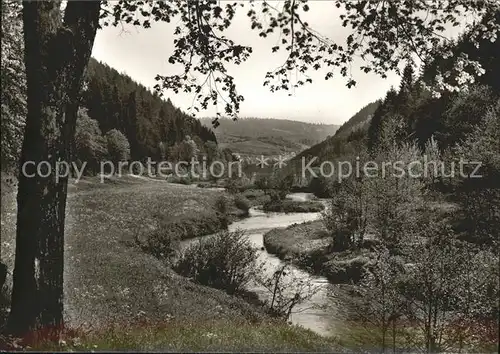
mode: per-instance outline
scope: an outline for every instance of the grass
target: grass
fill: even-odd
[[[250,304],[243,299],[231,296],[219,290],[196,284],[176,273],[162,261],[142,251],[133,243],[135,234],[149,229],[156,213],[178,224],[192,220],[210,220],[215,214],[214,203],[221,194],[233,199],[223,191],[201,189],[149,179],[128,177],[107,179],[103,184],[95,177],[70,183],[66,218],[65,273],[65,317],[68,328],[78,328],[78,340],[66,339],[66,345],[44,344],[52,350],[87,349],[98,350],[115,349],[176,351],[195,350],[331,350],[334,344],[333,340],[321,337],[305,329],[286,325],[265,324],[268,319],[261,309]],[[2,188],[2,229],[2,259],[12,272],[15,243],[15,186],[9,190]],[[229,210],[235,218],[240,211],[232,204]],[[42,350],[43,345],[39,342],[34,350]],[[143,323],[139,327],[131,323]]]
[[[58,341],[45,341],[40,339],[28,346],[30,350],[43,351],[107,351],[111,350],[128,351],[197,352],[241,352],[255,351],[278,352],[329,352],[341,350],[335,339],[322,337],[311,331],[282,322],[268,321],[257,325],[247,322],[235,320],[198,322],[192,321],[184,321],[180,322],[173,320],[159,324],[145,322],[133,324],[117,325],[98,331],[69,331]]]
[[[345,321],[343,326],[338,331],[338,342],[341,347],[345,347],[357,352],[383,352],[383,337],[381,328],[373,323],[364,323],[353,321]],[[424,342],[422,330],[418,327],[412,326],[408,324],[397,323],[393,336],[392,325],[387,330],[385,340],[385,352],[393,352],[393,346],[396,352],[427,352],[422,346]],[[493,339],[488,343],[481,342],[479,335],[475,340],[464,345],[462,349],[458,347],[449,347],[444,351],[454,353],[460,352],[465,353],[498,353],[498,344]]]
[[[268,251],[281,257],[297,257],[305,254],[310,253],[328,246],[330,241],[322,223],[319,219],[315,221],[292,225],[286,228],[278,228],[270,231],[264,235],[264,245]]]
[[[66,224],[65,275],[65,300],[66,316],[71,326],[90,325],[98,327],[107,323],[124,322],[143,314],[152,320],[158,320],[171,316],[178,318],[198,318],[202,321],[217,318],[254,318],[259,315],[256,310],[239,299],[235,299],[213,289],[198,286],[179,276],[157,259],[134,247],[134,234],[148,229],[152,220],[152,211],[159,211],[174,222],[180,223],[193,217],[210,219],[215,213],[213,205],[215,199],[224,192],[204,190],[159,181],[134,179],[115,179],[100,185],[97,178],[88,178],[76,184],[72,184],[68,199]],[[11,211],[2,210],[2,221],[7,227],[2,227],[2,244],[10,247],[2,247],[2,258],[12,272],[15,241],[15,204],[10,204]]]

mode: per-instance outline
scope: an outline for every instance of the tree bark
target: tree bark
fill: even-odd
[[[15,265],[13,277],[12,305],[7,327],[8,332],[15,335],[23,335],[32,330],[52,328],[58,331],[63,327],[63,273],[64,251],[64,225],[68,177],[56,179],[55,172],[57,162],[70,162],[70,148],[75,132],[78,98],[85,68],[90,57],[99,19],[100,1],[68,1],[63,20],[60,8],[61,1],[25,1],[23,5],[23,13],[28,111],[20,162],[20,168],[17,200],[18,204]],[[50,165],[50,174],[45,176]],[[22,167],[26,164],[25,174]],[[36,168],[42,162],[40,170]]]
[[[3,263],[0,260],[0,293],[3,289],[3,287],[5,283],[7,274],[7,266]]]

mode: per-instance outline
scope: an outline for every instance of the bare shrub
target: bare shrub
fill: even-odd
[[[258,283],[264,287],[268,293],[268,298],[265,303],[267,313],[276,318],[280,318],[286,321],[290,318],[292,312],[297,306],[310,299],[320,290],[320,287],[314,284],[311,279],[304,279],[294,272],[289,263],[286,263],[277,267],[271,276],[260,275],[257,279]]]

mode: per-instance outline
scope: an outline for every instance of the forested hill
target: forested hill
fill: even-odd
[[[241,118],[236,121],[226,118],[219,118],[220,125],[214,130],[218,141],[222,147],[226,147],[235,152],[245,155],[272,155],[279,154],[283,152],[299,152],[317,143],[334,134],[338,128],[338,125],[318,124],[282,119],[262,118]],[[202,118],[201,121],[204,126],[210,127],[212,123],[213,118]]]
[[[359,129],[366,128],[370,122],[371,118],[380,104],[382,100],[378,100],[368,104],[362,108],[356,113],[347,121],[344,124],[340,126],[335,135],[338,136],[346,136],[354,131]]]
[[[149,156],[153,158],[161,156],[160,143],[170,147],[177,143],[182,142],[188,135],[195,140],[204,142],[211,141],[216,142],[216,137],[209,127],[205,127],[196,119],[188,115],[173,105],[170,99],[164,100],[126,75],[120,73],[107,65],[91,59],[87,71],[86,80],[82,100],[82,106],[87,107],[89,118],[96,119],[103,134],[113,129],[121,131],[129,140],[131,159],[140,160]]]
[[[345,150],[344,149],[350,146],[346,143],[358,137],[358,136],[366,134],[372,117],[381,103],[381,99],[368,104],[362,108],[347,121],[343,125],[339,127],[334,136],[329,137],[317,144],[304,151],[295,158],[298,159],[305,157],[309,159],[313,157],[317,157],[321,160],[325,160],[327,156],[337,155]]]

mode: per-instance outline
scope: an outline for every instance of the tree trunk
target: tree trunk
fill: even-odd
[[[89,60],[98,25],[100,1],[68,1],[63,20],[60,9],[61,1],[28,1],[23,3],[23,13],[28,112],[22,149],[17,200],[18,204],[15,265],[13,279],[12,305],[7,328],[9,333],[19,336],[40,328],[60,330],[63,325],[63,273],[64,251],[64,226],[68,177],[56,179],[55,171],[58,161],[70,162],[70,146],[74,138],[79,94],[85,68]],[[26,162],[26,169],[24,174],[22,168]],[[41,167],[37,172],[36,165]]]
[[[0,262],[0,293],[3,289],[3,287],[5,283],[7,274],[7,267],[4,263]]]

